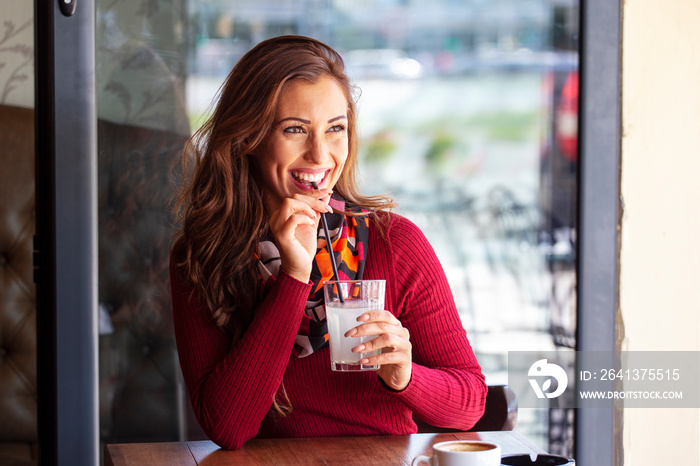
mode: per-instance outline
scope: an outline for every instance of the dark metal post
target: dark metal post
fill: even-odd
[[[616,314],[618,306],[618,286],[619,274],[618,241],[620,160],[621,92],[620,85],[621,63],[621,0],[583,0],[581,6],[581,50],[580,154],[579,260],[578,321],[578,351],[616,351]],[[613,464],[616,436],[613,409],[578,409],[577,413],[576,454],[577,464],[605,466]]]
[[[97,339],[97,159],[95,77],[95,13],[93,0],[35,0],[36,29],[36,130],[37,220],[36,253],[39,423],[39,459],[41,465],[96,465],[99,461],[98,440]]]

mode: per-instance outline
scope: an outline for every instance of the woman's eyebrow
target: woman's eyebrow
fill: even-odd
[[[308,120],[296,117],[288,117],[280,120],[275,124],[278,125],[283,122],[286,121],[292,120],[294,121],[298,121],[305,124],[309,124],[312,123]]]
[[[297,121],[306,124],[311,124],[311,121],[297,117],[288,117],[282,119],[275,123],[275,125],[279,125],[285,121]],[[340,115],[333,118],[329,119],[327,123],[332,123],[339,120],[343,119],[347,119],[347,116],[343,115]]]

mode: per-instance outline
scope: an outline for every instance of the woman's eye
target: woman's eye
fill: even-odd
[[[303,128],[299,126],[292,126],[284,129],[284,132],[291,133],[303,133]]]
[[[328,129],[329,132],[341,132],[346,130],[344,129],[346,129],[344,125],[335,125]]]

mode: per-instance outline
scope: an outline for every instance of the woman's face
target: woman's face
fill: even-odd
[[[265,197],[265,207],[268,213],[272,213],[279,208],[283,200],[299,193],[302,194],[314,190],[310,182],[315,181],[319,188],[332,188],[339,178],[348,155],[347,110],[347,102],[341,88],[333,78],[322,76],[314,84],[300,79],[287,82],[280,95],[272,128],[263,143],[257,157],[263,178]]]

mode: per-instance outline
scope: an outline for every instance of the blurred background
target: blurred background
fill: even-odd
[[[178,180],[178,159],[183,143],[207,118],[219,86],[240,57],[261,40],[284,34],[308,35],[330,44],[342,54],[357,89],[360,129],[361,188],[366,194],[388,193],[399,202],[398,212],[413,220],[427,235],[446,271],[464,325],[490,384],[507,383],[507,351],[571,350],[575,347],[576,291],[578,52],[579,5],[577,0],[291,0],[269,1],[219,0],[132,1],[102,0],[97,2],[100,229],[100,417],[102,442],[173,440],[201,436],[192,418],[180,376],[172,332],[168,283],[168,247],[174,224],[164,210]],[[573,411],[520,409],[517,428],[550,452],[573,453]]]

